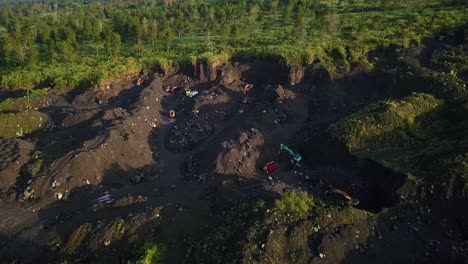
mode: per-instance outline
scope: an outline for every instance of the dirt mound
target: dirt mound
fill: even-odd
[[[227,174],[247,176],[253,176],[257,173],[256,162],[261,154],[261,147],[263,146],[264,142],[263,136],[259,130],[254,129],[251,131],[245,132],[241,132],[238,140],[231,140],[223,143],[223,151],[218,156],[216,160],[215,171],[220,174]]]
[[[121,108],[110,109],[104,112],[101,117],[93,121],[92,126],[105,128],[95,137],[82,143],[81,147],[54,161],[44,173],[44,177],[34,183],[32,189],[38,190],[43,196],[51,194],[58,198],[65,198],[72,189],[89,184],[94,185],[104,184],[115,187],[119,187],[130,183],[132,176],[126,172],[132,169],[140,168],[154,163],[154,158],[158,155],[153,150],[148,140],[153,129],[159,121],[159,108],[155,89],[161,89],[161,82],[155,82],[156,88],[145,88],[135,103],[135,107],[131,112]]]
[[[17,178],[20,173],[22,166],[27,163],[30,158],[30,154],[34,147],[33,144],[27,141],[19,139],[0,139],[0,193],[3,193],[14,186],[16,182]]]

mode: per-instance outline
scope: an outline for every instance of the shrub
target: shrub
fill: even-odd
[[[163,244],[154,242],[152,241],[146,241],[142,249],[142,253],[139,256],[136,261],[137,264],[153,264],[160,263],[167,249],[166,248]]]
[[[275,201],[275,208],[281,211],[288,213],[299,215],[306,215],[310,213],[312,208],[314,207],[314,203],[312,199],[308,195],[308,194],[304,192],[299,192],[291,189],[286,191],[283,197]]]
[[[44,156],[42,152],[38,151],[36,151],[33,155],[30,163],[26,165],[26,166],[24,169],[24,173],[29,177],[36,177],[43,167],[44,163]]]

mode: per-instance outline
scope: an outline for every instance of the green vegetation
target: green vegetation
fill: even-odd
[[[324,232],[334,233],[344,226],[368,219],[373,216],[365,211],[346,206],[345,208],[333,206],[317,200],[315,205],[307,194],[289,189],[284,195],[273,204],[268,205],[261,201],[247,205],[229,206],[229,210],[223,211],[221,224],[210,229],[201,240],[192,241],[189,245],[186,260],[196,263],[305,263],[313,257],[310,251],[310,239],[315,233]]]
[[[40,151],[36,151],[32,156],[31,161],[23,168],[23,172],[28,179],[36,177],[41,170],[42,170],[44,163],[44,156],[42,152]]]
[[[176,4],[170,1],[134,1],[80,3],[73,1],[39,3],[5,4],[0,7],[1,16],[0,21],[0,68],[2,89],[32,89],[36,87],[49,87],[56,89],[86,88],[114,77],[136,74],[142,68],[157,65],[165,68],[193,62],[198,60],[210,64],[226,61],[233,57],[248,58],[266,58],[281,61],[291,65],[309,64],[317,62],[329,70],[343,72],[349,70],[352,63],[359,63],[368,68],[372,67],[367,58],[367,53],[378,48],[415,46],[424,39],[438,34],[445,28],[463,27],[467,13],[464,3],[440,1],[359,1],[297,0],[279,1],[245,0],[230,2],[217,0],[209,1],[180,1]]]
[[[313,199],[309,197],[307,193],[303,192],[299,192],[294,190],[289,189],[285,193],[282,198],[275,201],[275,208],[282,212],[301,215],[308,215],[311,211],[311,210],[314,205]]]
[[[432,95],[415,93],[408,97],[398,100],[382,102],[369,106],[330,127],[330,132],[347,146],[350,151],[358,156],[373,159],[388,167],[392,168],[408,175],[408,179],[421,184],[433,185],[445,191],[448,198],[460,195],[460,192],[467,191],[468,175],[467,165],[468,161],[468,109],[464,101],[459,101],[447,103],[440,99],[436,99]]]
[[[150,241],[146,241],[142,249],[142,253],[140,253],[135,263],[140,264],[154,264],[161,263],[161,261],[167,249],[166,248],[163,244],[158,243]]]
[[[455,2],[447,3],[443,0],[423,1],[349,1],[303,0],[272,1],[254,0],[230,1],[213,0],[208,2],[200,0],[174,2],[154,0],[126,0],[105,2],[53,1],[45,3],[34,1],[0,4],[0,92],[23,91],[24,97],[8,98],[0,102],[0,137],[11,137],[25,135],[38,129],[42,123],[37,112],[11,114],[31,108],[37,98],[51,90],[85,89],[112,79],[138,75],[142,68],[158,67],[168,69],[199,62],[214,65],[227,62],[231,59],[245,59],[262,58],[295,66],[309,64],[327,69],[332,75],[349,71],[352,65],[360,65],[370,71],[376,64],[368,59],[368,53],[377,49],[418,46],[424,39],[436,37],[449,29],[466,29],[467,4]],[[455,78],[466,72],[466,57],[463,48],[450,48],[437,55],[432,63],[438,68],[443,69],[440,73],[422,72],[403,74],[408,79],[424,77],[427,82],[448,83],[447,89],[439,93],[448,95],[467,96],[466,88]]]
[[[27,134],[41,129],[48,119],[48,116],[38,111],[29,110],[22,112],[16,112],[0,113],[0,137],[21,137]]]
[[[435,98],[427,94],[415,93],[410,96],[399,100],[384,101],[371,105],[356,113],[351,115],[338,124],[333,125],[331,128],[332,133],[345,143],[348,148],[354,152],[362,152],[374,149],[378,149],[382,151],[389,148],[393,148],[396,144],[401,147],[414,143],[416,139],[424,140],[424,133],[429,133],[432,131],[423,131],[415,124],[415,120],[441,106],[442,101]]]
[[[91,232],[93,228],[91,224],[90,223],[86,223],[84,224],[83,224],[71,234],[65,247],[63,250],[64,253],[68,255],[73,255],[78,252],[77,251],[81,245],[83,241]]]
[[[38,97],[42,95],[46,95],[49,91],[51,89],[47,88],[43,88],[41,89],[36,89],[31,91],[26,95],[22,97],[14,98],[8,98],[0,102],[0,112],[12,111],[19,110],[23,110],[30,109],[31,107],[31,103]]]
[[[264,201],[257,201],[259,202],[248,204],[237,204],[227,205],[225,209],[221,211],[221,224],[213,228],[209,228],[207,233],[202,239],[190,242],[187,248],[187,252],[186,259],[196,263],[232,263],[236,262],[242,258],[244,250],[246,244],[250,243],[254,243],[260,239],[266,231],[266,226],[261,224],[267,209]]]
[[[462,101],[468,99],[468,90],[466,87],[466,82],[451,73],[440,72],[424,67],[411,66],[404,69],[398,69],[390,71],[397,80],[397,85],[406,90],[431,94],[438,98],[451,102],[452,101]],[[465,54],[464,57],[468,58]]]
[[[114,241],[118,241],[122,239],[124,237],[126,230],[125,224],[125,220],[121,218],[118,218],[114,221],[113,221],[106,226],[106,231],[102,238],[103,244],[107,247],[111,245]]]

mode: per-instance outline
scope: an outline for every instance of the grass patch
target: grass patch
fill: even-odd
[[[0,112],[3,111],[18,111],[27,109],[31,107],[31,105],[37,97],[44,95],[47,95],[50,90],[49,88],[44,88],[40,89],[35,89],[30,91],[26,91],[27,95],[22,97],[16,98],[8,98],[0,102]]]
[[[121,240],[124,236],[126,231],[125,222],[125,220],[121,218],[117,218],[116,220],[111,223],[106,227],[106,231],[103,238],[103,242],[106,247],[110,246],[113,241],[117,241]]]
[[[468,110],[463,102],[455,101],[448,103],[427,94],[414,93],[406,98],[382,102],[369,106],[337,123],[330,127],[330,132],[345,145],[354,154],[358,156],[371,159],[405,174],[414,183],[426,185],[433,185],[445,192],[447,197],[453,197],[467,191],[468,173]]]
[[[92,229],[93,229],[91,224],[89,223],[85,223],[80,226],[71,234],[65,247],[63,250],[64,253],[68,255],[73,255],[77,253],[77,251],[80,247],[84,239],[91,233]]]
[[[40,151],[36,151],[32,156],[31,161],[23,168],[23,172],[28,179],[36,177],[38,174],[42,169],[44,165],[44,154]]]
[[[416,139],[425,137],[424,133],[416,123],[416,119],[428,113],[433,111],[442,105],[442,101],[429,94],[413,93],[413,94],[400,100],[396,100],[382,101],[376,104],[371,105],[356,113],[349,116],[337,124],[331,126],[330,130],[332,134],[344,142],[349,149],[354,152],[363,152],[367,150],[376,149],[382,150],[394,147],[395,142],[400,146],[411,144]]]
[[[48,116],[40,112],[31,110],[15,113],[6,113],[0,114],[0,137],[10,138],[17,137],[22,137],[32,132],[42,129],[43,125],[48,121]]]

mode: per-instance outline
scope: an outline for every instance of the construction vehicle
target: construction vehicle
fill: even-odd
[[[193,97],[199,93],[197,90],[186,89],[185,92],[186,90],[186,96],[191,98],[192,97]]]
[[[267,174],[268,174],[273,171],[279,168],[279,164],[277,162],[273,161],[272,161],[268,163],[263,166],[263,172]]]
[[[338,194],[342,195],[344,198],[348,200],[348,204],[351,206],[355,206],[355,205],[359,204],[360,201],[358,199],[354,198],[353,198],[344,191],[336,188],[332,188],[331,191]]]
[[[166,92],[174,93],[180,89],[182,87],[176,86],[171,86],[173,87],[169,86],[166,86],[165,89]]]
[[[249,91],[254,87],[253,84],[247,84],[244,86],[243,93],[245,94]]]
[[[283,150],[287,151],[291,156],[291,162],[295,164],[297,164],[302,160],[302,156],[297,152],[294,151],[285,145],[284,144],[280,144],[280,153]]]
[[[142,85],[145,81],[145,77],[142,77],[137,80],[137,85]]]
[[[175,118],[176,114],[175,110],[170,110],[169,113],[169,117],[171,118]]]

